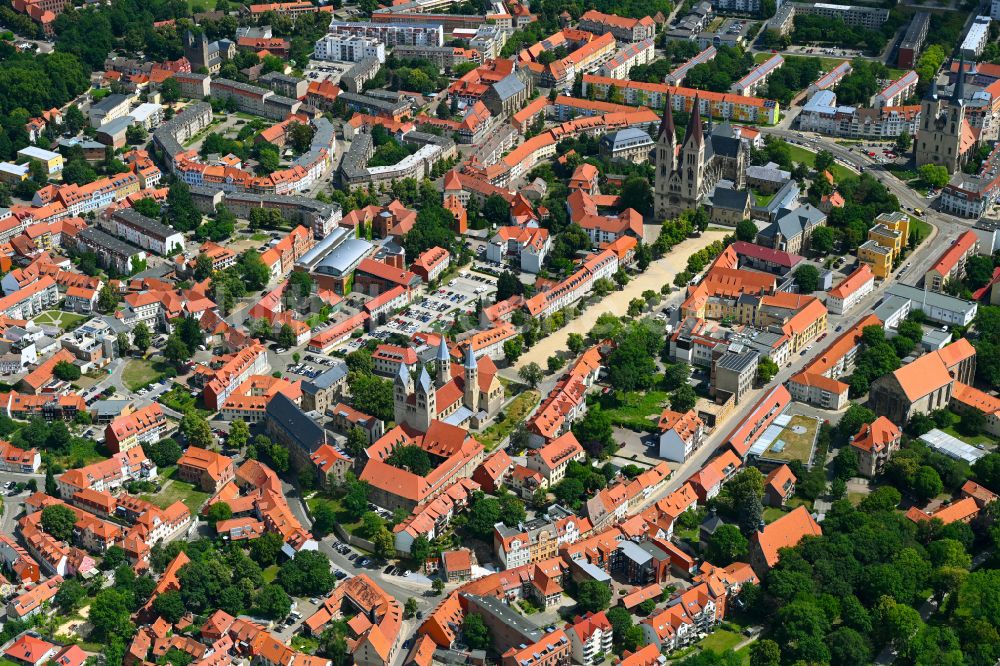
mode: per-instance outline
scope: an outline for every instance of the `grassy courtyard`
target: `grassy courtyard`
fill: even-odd
[[[910,229],[916,232],[918,240],[918,243],[926,239],[932,231],[932,226],[921,219],[914,216],[909,216],[910,220]]]
[[[122,375],[122,381],[131,391],[135,391],[161,379],[164,375],[165,366],[163,361],[147,359],[130,359],[123,370]]]
[[[522,392],[515,398],[502,410],[503,418],[486,428],[477,438],[482,445],[488,450],[494,449],[512,433],[516,427],[524,422],[528,414],[539,404],[541,396],[539,392],[534,390]]]
[[[645,392],[613,392],[600,396],[597,400],[601,406],[602,410],[611,420],[612,424],[641,432],[652,432],[669,398],[668,392],[652,390]]]
[[[183,502],[193,514],[197,515],[199,508],[212,496],[208,493],[203,492],[192,484],[176,478],[176,467],[163,474],[163,484],[159,493],[142,495],[142,499],[149,501],[162,508],[168,507],[177,501]]]
[[[89,316],[75,313],[66,312],[55,310],[49,310],[41,313],[32,320],[36,325],[51,325],[58,326],[65,331],[73,329],[89,319]]]

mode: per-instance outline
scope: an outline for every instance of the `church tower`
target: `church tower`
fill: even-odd
[[[415,412],[412,426],[423,432],[427,431],[431,422],[437,417],[436,400],[436,390],[433,386],[429,375],[426,369],[422,367],[416,384],[415,397]]]
[[[443,334],[437,351],[436,362],[436,372],[437,372],[435,384],[439,389],[451,380],[451,371],[450,367],[451,361],[450,354]]]
[[[670,178],[676,167],[676,136],[672,112],[672,100],[668,91],[656,143],[655,155],[654,213],[658,221],[662,220],[668,217],[670,205],[669,200]]]
[[[700,101],[697,95],[694,101],[687,134],[681,148],[677,167],[682,173],[682,187],[681,196],[683,200],[696,204],[702,192],[704,177],[705,155],[705,143],[700,112]]]
[[[397,424],[406,422],[407,403],[408,397],[412,392],[413,388],[412,383],[412,378],[405,363],[401,363],[393,384],[394,412],[394,419]]]
[[[965,70],[964,57],[960,60],[955,87],[951,96],[946,102],[939,97],[936,79],[932,81],[931,85],[921,102],[921,127],[914,142],[915,160],[917,167],[927,164],[933,164],[945,166],[951,174],[958,171],[971,151],[967,149],[962,153],[962,135],[966,120],[964,89]]]
[[[479,398],[480,394],[478,376],[478,364],[474,355],[471,344],[467,344],[465,353],[464,364],[464,405],[474,413],[479,412]]]

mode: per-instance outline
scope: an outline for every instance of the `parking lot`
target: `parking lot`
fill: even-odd
[[[369,339],[385,340],[395,333],[409,337],[420,331],[440,331],[451,327],[458,315],[475,316],[475,302],[480,299],[485,303],[492,303],[492,296],[496,291],[496,278],[469,271],[463,271],[443,286],[429,291],[418,297],[406,308],[371,334],[351,341],[348,346],[353,349],[360,347]]]
[[[337,359],[309,354],[306,354],[302,362],[289,366],[286,371],[291,374],[296,374],[311,379],[323,373],[323,372],[337,363]]]

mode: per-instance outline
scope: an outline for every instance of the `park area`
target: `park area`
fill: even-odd
[[[130,359],[126,364],[122,372],[122,381],[130,391],[136,391],[162,379],[166,369],[165,363],[161,360],[145,359]]]
[[[80,325],[89,318],[85,315],[54,310],[50,310],[41,313],[32,320],[35,324],[40,325],[57,326],[64,331],[72,330]]]
[[[197,515],[199,508],[210,498],[210,494],[202,491],[190,483],[180,480],[177,476],[177,468],[175,467],[162,474],[162,485],[159,492],[152,494],[145,494],[140,497],[162,508],[166,508],[178,501],[184,502],[193,515]]]

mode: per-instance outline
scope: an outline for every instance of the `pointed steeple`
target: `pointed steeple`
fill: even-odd
[[[402,384],[404,387],[409,385],[410,381],[410,374],[406,364],[401,362],[395,379],[397,383]]]
[[[957,81],[952,94],[951,103],[959,106],[964,105],[964,80],[965,78],[964,53],[960,57]]]
[[[430,391],[431,384],[431,380],[426,368],[422,366],[418,381],[418,385],[421,390],[425,393]]]
[[[666,131],[672,139],[675,135],[675,128],[672,113],[672,106],[671,95],[668,91],[666,98],[666,102],[664,107],[664,111],[657,137],[662,137]]]
[[[467,369],[477,369],[478,367],[474,353],[471,344],[467,344],[465,349],[464,366]]]
[[[449,352],[446,342],[445,336],[443,334],[440,338],[440,342],[438,347],[436,361],[447,361],[450,359]]]
[[[701,121],[700,106],[700,100],[697,94],[694,100],[692,112],[688,126],[688,135],[690,139],[694,144],[699,145],[703,143],[703,130]]]

